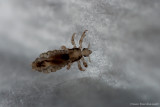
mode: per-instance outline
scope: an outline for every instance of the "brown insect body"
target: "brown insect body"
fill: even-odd
[[[75,46],[74,37],[75,34],[73,34],[71,41],[72,41],[72,45],[74,45],[74,48],[70,49],[69,49],[64,46],[60,47],[63,49],[61,50],[57,50],[49,51],[45,53],[40,54],[40,57],[35,60],[32,64],[32,69],[36,70],[40,72],[46,72],[46,73],[50,72],[54,72],[58,70],[67,65],[67,69],[70,69],[71,64],[74,62],[78,61],[78,66],[81,71],[84,71],[84,68],[83,70],[80,64],[80,59],[82,59],[83,63],[84,66],[87,67],[87,63],[84,60],[83,56],[88,56],[92,53],[91,52],[88,48],[84,48],[81,52],[82,43],[83,37],[84,39],[85,33],[87,31],[84,31],[79,43],[80,43],[80,47],[78,48]]]
[[[80,49],[78,48],[75,48],[67,50],[69,51],[69,57],[71,62],[74,62],[80,60],[82,58],[82,54]]]

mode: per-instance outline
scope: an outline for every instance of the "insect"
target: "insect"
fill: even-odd
[[[76,33],[73,34],[71,40],[71,44],[72,42],[73,48],[71,49],[65,47],[67,46],[61,46],[61,50],[57,50],[49,51],[45,53],[40,54],[40,55],[36,60],[32,62],[32,69],[34,70],[38,70],[36,71],[47,73],[51,72],[55,72],[63,67],[67,66],[68,71],[69,70],[72,64],[72,63],[77,62],[79,70],[81,71],[85,71],[81,66],[81,64],[80,59],[83,63],[84,67],[86,67],[88,66],[86,60],[85,62],[84,57],[88,57],[90,62],[90,60],[89,56],[92,52],[90,49],[89,51],[90,45],[89,43],[88,48],[83,48],[82,50],[82,44],[83,40],[86,35],[87,30],[85,30],[82,35],[79,41],[79,47],[76,47],[75,40],[74,42],[75,35]]]

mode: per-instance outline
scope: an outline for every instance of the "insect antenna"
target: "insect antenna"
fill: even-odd
[[[88,45],[88,50],[90,47],[90,42]]]

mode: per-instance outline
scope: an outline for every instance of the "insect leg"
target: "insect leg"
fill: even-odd
[[[77,62],[79,70],[84,71],[85,71],[81,66],[80,61]]]
[[[89,30],[85,30],[82,35],[79,41],[79,45],[80,45],[79,47],[81,50],[82,46],[83,39],[86,35],[84,34]]]
[[[69,63],[67,66],[67,70],[69,70],[72,64],[73,63]]]
[[[84,66],[87,67],[88,67],[87,63],[85,61],[83,56],[81,59],[83,63]]]
[[[72,35],[71,42],[74,48],[76,48],[76,45],[74,39],[76,33],[75,33]]]
[[[64,46],[61,46],[62,51],[63,50],[67,50],[66,46],[62,45]]]

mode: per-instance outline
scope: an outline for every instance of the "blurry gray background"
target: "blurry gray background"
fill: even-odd
[[[1,0],[0,3],[0,107],[123,107],[135,106],[134,104],[146,103],[143,107],[155,106],[160,107],[160,34],[160,0],[78,0]],[[56,72],[46,74],[32,71],[31,64],[40,53],[50,50],[59,49],[62,45],[66,45],[68,48],[72,48],[70,41],[71,37],[74,32],[78,34],[74,37],[78,46],[78,41],[82,33],[86,29],[88,30],[82,46],[87,48],[89,41],[93,52],[90,57],[92,62],[87,64],[89,65],[85,72],[80,72],[75,62],[72,66],[70,70],[62,69]],[[147,103],[155,104],[147,106]],[[88,62],[87,57],[86,60]]]

